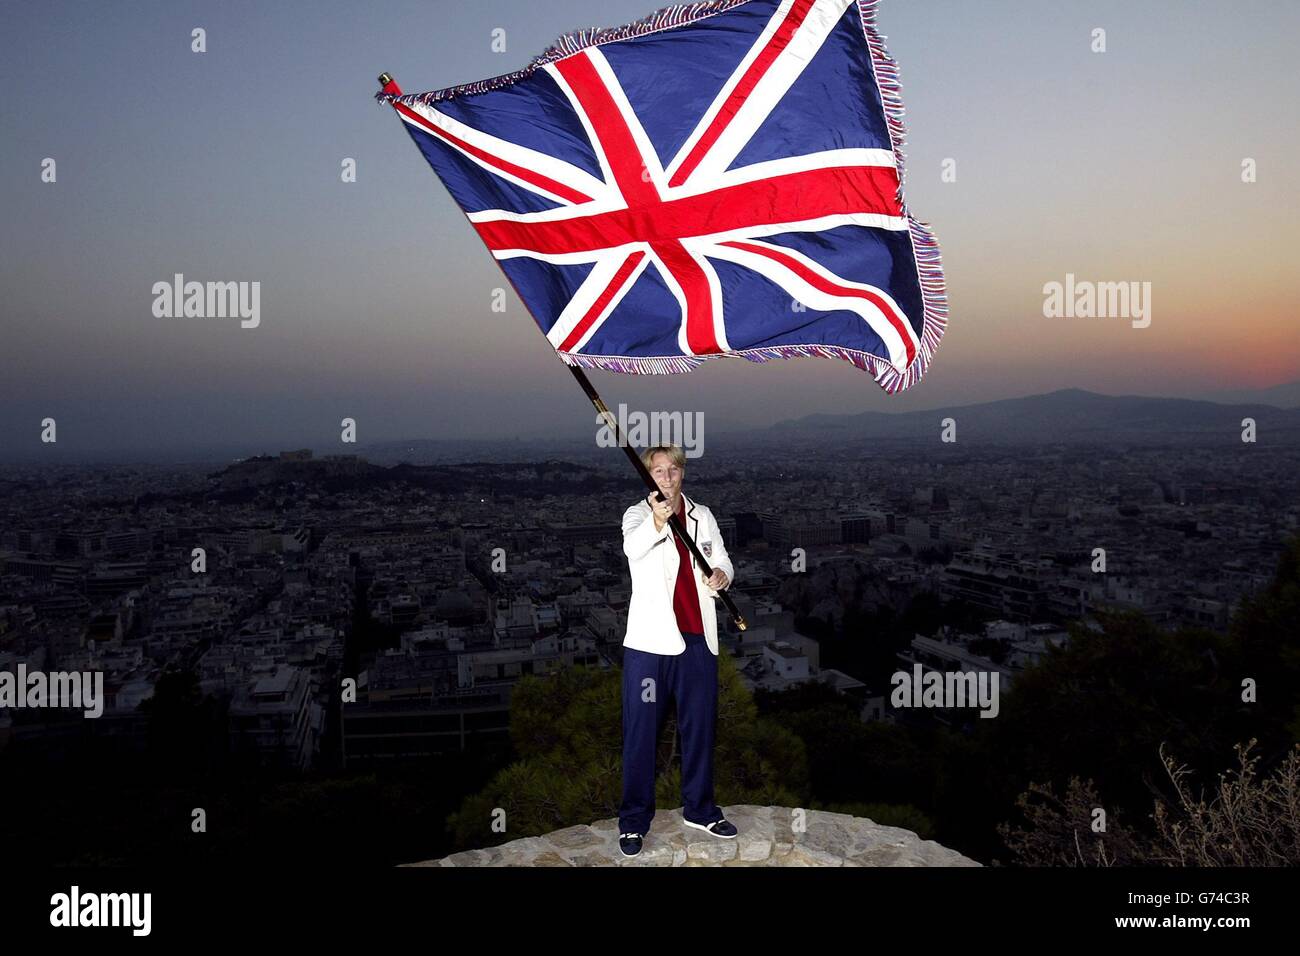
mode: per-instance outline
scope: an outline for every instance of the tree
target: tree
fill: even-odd
[[[147,752],[154,771],[172,776],[184,776],[207,771],[224,757],[226,749],[226,732],[225,709],[219,701],[202,693],[198,675],[191,669],[164,670],[155,684],[153,695],[140,703],[138,710],[148,715]]]

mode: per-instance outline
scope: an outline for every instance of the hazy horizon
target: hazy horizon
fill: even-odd
[[[553,442],[571,455],[575,442],[600,448],[595,435],[602,429],[590,404],[585,401],[583,415],[557,421],[553,430],[546,433],[509,432],[493,436],[456,436],[410,435],[344,444],[337,435],[304,440],[249,439],[230,443],[195,443],[147,448],[119,447],[109,451],[70,451],[66,443],[56,450],[48,446],[43,454],[9,454],[0,456],[0,464],[29,467],[46,462],[54,466],[85,465],[146,465],[226,462],[308,448],[316,458],[331,455],[365,455],[382,448],[384,456],[390,455],[392,445],[412,444],[497,447],[518,442],[522,461],[541,443]],[[972,408],[1075,391],[1106,397],[1205,402],[1227,406],[1265,406],[1284,411],[1300,411],[1300,380],[1272,389],[1260,390],[1240,399],[1225,397],[1184,398],[1180,396],[1111,395],[1068,387],[1047,392],[916,409],[874,409],[869,411],[887,416],[921,412]],[[709,421],[706,432],[714,439],[741,440],[764,437],[766,431],[813,416],[859,415],[860,411],[844,413],[824,410],[777,420],[758,426],[730,426]],[[610,401],[607,405],[623,427],[629,422],[657,412],[686,412],[690,409],[664,407],[651,409]],[[703,423],[697,423],[695,440],[702,440]],[[622,456],[611,450],[609,461],[622,462]],[[784,441],[785,435],[773,432],[772,441]],[[1280,399],[1268,400],[1270,392],[1282,395]]]

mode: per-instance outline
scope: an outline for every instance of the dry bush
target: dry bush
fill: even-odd
[[[1218,792],[1208,804],[1202,795],[1193,799],[1183,781],[1190,772],[1161,750],[1162,761],[1177,793],[1179,804],[1171,811],[1159,800],[1153,814],[1160,838],[1149,861],[1153,865],[1194,866],[1293,866],[1300,863],[1300,743],[1293,748],[1274,775],[1256,781],[1255,765],[1259,756],[1247,757],[1257,741],[1254,737],[1246,746],[1235,745],[1240,769],[1219,776]]]
[[[1240,769],[1219,775],[1218,791],[1207,801],[1203,794],[1193,797],[1186,781],[1190,771],[1160,750],[1160,756],[1178,799],[1169,805],[1157,798],[1154,808],[1155,834],[1149,835],[1124,825],[1115,811],[1108,811],[1106,833],[1092,831],[1093,808],[1104,806],[1092,782],[1071,778],[1063,796],[1058,798],[1051,787],[1033,783],[1016,800],[1029,826],[1021,828],[999,823],[996,829],[1013,855],[1016,866],[1292,866],[1300,864],[1300,743],[1295,746],[1273,775],[1259,779],[1255,767],[1259,758],[1248,755],[1257,742],[1253,737],[1247,745],[1235,744]]]
[[[1063,796],[1058,798],[1050,784],[1044,786],[1033,783],[1015,801],[1029,824],[1027,829],[999,823],[997,831],[1013,854],[1016,865],[1071,867],[1142,865],[1147,847],[1143,836],[1122,824],[1117,813],[1107,811],[1105,832],[1094,832],[1092,828],[1094,809],[1103,806],[1092,780],[1084,782],[1072,776]]]

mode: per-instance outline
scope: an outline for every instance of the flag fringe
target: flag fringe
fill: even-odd
[[[808,355],[845,359],[870,374],[891,395],[916,383],[923,376],[946,330],[948,311],[946,289],[938,243],[928,224],[916,220],[907,210],[904,189],[906,131],[898,64],[889,53],[875,22],[879,0],[855,0],[871,59],[875,82],[881,98],[898,177],[897,200],[908,225],[923,303],[923,329],[917,353],[907,368],[901,370],[879,356],[858,350],[813,344],[732,351],[726,354],[757,362]],[[545,65],[593,46],[645,35],[714,16],[751,0],[707,0],[664,8],[621,27],[585,29],[566,33],[519,71],[471,83],[422,93],[396,94],[381,92],[374,95],[378,103],[430,104],[460,96],[486,92],[515,84]],[[581,355],[556,351],[566,364],[636,374],[670,374],[687,372],[709,359],[726,355],[639,357]]]
[[[741,357],[755,363],[809,356],[842,359],[871,374],[887,393],[894,394],[916,380],[917,361],[902,371],[882,358],[871,353],[842,347],[816,344],[806,344],[747,349],[734,349],[724,353],[707,355],[639,357],[583,354],[557,351],[557,355],[568,365],[632,374],[676,374],[689,372],[710,359]]]
[[[918,221],[908,211],[904,193],[906,129],[898,63],[887,51],[884,36],[877,30],[876,15],[880,0],[857,0],[857,6],[870,53],[876,85],[880,93],[898,176],[897,200],[908,225],[923,303],[922,334],[918,351],[909,367],[901,373],[889,366],[896,378],[886,376],[894,385],[877,375],[877,381],[891,394],[911,386],[924,375],[946,329],[948,314],[946,286],[938,244],[929,224]]]
[[[725,11],[751,0],[704,0],[693,3],[664,7],[636,21],[619,27],[582,29],[565,33],[521,70],[479,81],[428,92],[396,95],[382,92],[375,94],[376,101],[382,104],[398,102],[410,105],[417,103],[426,105],[460,96],[482,93],[508,86],[526,78],[543,66],[589,47],[645,35],[693,22]]]

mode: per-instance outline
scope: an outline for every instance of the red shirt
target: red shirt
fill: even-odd
[[[694,580],[694,569],[690,552],[680,538],[670,532],[676,545],[680,559],[679,568],[675,586],[673,604],[679,630],[683,633],[704,633],[704,629],[700,598]],[[679,502],[677,514],[685,528],[686,525],[684,499],[679,496]]]

